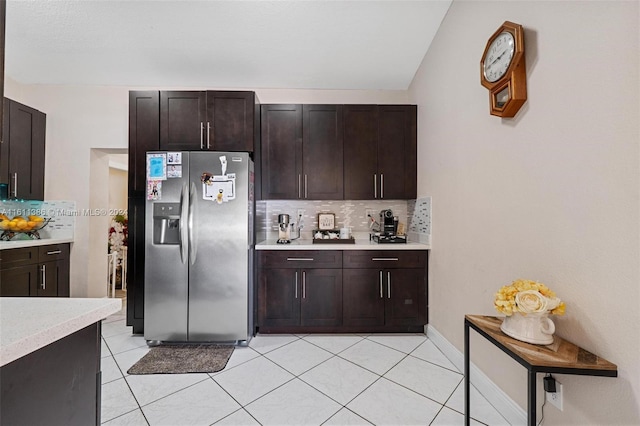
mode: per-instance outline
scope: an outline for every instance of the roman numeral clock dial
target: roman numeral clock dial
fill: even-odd
[[[524,48],[524,35],[522,26],[505,20],[503,25],[489,38],[481,62],[481,84],[489,90],[490,98],[490,114],[505,118],[514,117],[527,99],[526,84],[526,76]]]

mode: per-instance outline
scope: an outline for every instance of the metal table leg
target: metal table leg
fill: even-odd
[[[527,413],[528,420],[527,424],[530,426],[536,426],[536,372],[528,369],[528,415]]]
[[[470,362],[469,339],[469,325],[465,319],[464,340],[464,372],[465,390],[464,388],[465,396],[465,426],[470,426]]]

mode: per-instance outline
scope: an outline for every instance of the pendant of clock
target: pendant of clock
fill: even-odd
[[[505,118],[514,117],[527,99],[525,55],[524,44],[524,34],[522,26],[505,20],[504,24],[488,39],[480,64],[481,84],[490,91],[490,114]]]

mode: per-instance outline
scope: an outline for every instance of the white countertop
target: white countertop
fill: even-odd
[[[122,304],[121,299],[107,298],[53,298],[31,297],[23,298],[5,297],[0,299],[0,367],[7,364],[103,319],[121,310]]]
[[[356,238],[354,244],[344,244],[340,243],[334,244],[327,243],[313,244],[313,240],[307,239],[294,240],[287,244],[277,244],[275,239],[268,239],[255,245],[255,250],[430,250],[432,245],[415,242],[399,243],[385,243],[381,244],[371,241],[366,238],[361,239]]]
[[[57,244],[64,243],[72,243],[74,238],[47,238],[45,239],[31,240],[33,239],[26,240],[0,241],[0,250],[20,248],[38,246]]]

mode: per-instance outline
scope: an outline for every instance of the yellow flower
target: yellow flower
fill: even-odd
[[[495,294],[494,302],[494,306],[497,311],[508,316],[518,312],[522,313],[535,312],[548,312],[552,314],[563,315],[566,308],[565,304],[558,299],[555,293],[544,284],[529,280],[519,279],[514,281],[509,285],[501,287],[499,291]]]

